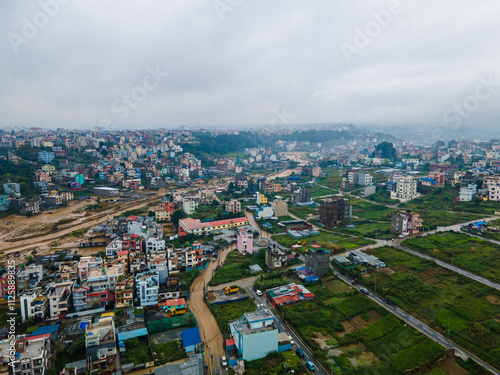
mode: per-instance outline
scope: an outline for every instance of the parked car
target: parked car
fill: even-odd
[[[223,367],[227,367],[228,363],[227,364],[227,360],[225,356],[222,356],[221,359],[221,363]]]
[[[406,237],[403,235],[400,235],[397,237],[401,239],[404,238]]]
[[[367,289],[363,287],[361,289],[360,287],[360,291],[365,294],[369,294],[369,293],[368,289]]]
[[[306,368],[311,371],[314,371],[315,370],[315,366],[311,361],[307,361],[306,364]]]
[[[262,292],[260,290],[256,290],[256,294],[259,296],[262,296]]]
[[[297,357],[304,358],[304,356],[305,356],[303,351],[301,349],[297,349],[296,352],[296,354],[299,356]]]

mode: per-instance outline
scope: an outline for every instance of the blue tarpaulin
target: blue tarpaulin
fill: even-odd
[[[60,324],[53,324],[55,325],[42,326],[35,330],[31,335],[32,336],[36,336],[50,334],[57,332],[60,326]]]

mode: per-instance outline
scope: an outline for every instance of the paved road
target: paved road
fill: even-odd
[[[311,361],[315,365],[316,369],[313,374],[328,375],[329,373],[314,356],[310,350],[307,346],[302,340],[288,325],[280,316],[269,302],[265,298],[264,296],[260,297],[256,295],[256,294],[252,288],[246,288],[247,291],[255,301],[256,305],[265,308],[269,309],[273,315],[276,321],[276,325],[281,332],[285,332],[291,336],[294,343],[293,350],[300,349],[304,352],[305,355],[303,360],[301,361],[305,364],[306,361]]]
[[[437,264],[444,268],[451,270],[467,277],[473,280],[496,289],[500,291],[500,284],[495,283],[485,278],[464,270],[455,266],[432,257],[403,246],[397,246],[397,248],[409,254],[433,261]]]
[[[397,307],[393,305],[388,305],[384,299],[375,294],[371,291],[369,291],[368,297],[404,321],[409,325],[445,347],[448,349],[452,348],[456,350],[456,354],[464,359],[470,358],[493,373],[493,374],[500,375],[500,371],[496,369],[476,356],[469,352],[465,349],[457,345],[416,318]],[[353,285],[359,289],[361,286],[353,284],[353,281],[332,268],[336,276],[343,281],[352,285]]]

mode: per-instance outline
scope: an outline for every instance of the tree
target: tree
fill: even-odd
[[[172,214],[171,220],[172,222],[175,226],[178,226],[179,220],[188,217],[184,210],[181,209],[176,211]]]
[[[396,151],[391,142],[383,142],[378,144],[375,148],[375,156],[377,156],[391,160],[394,160],[396,156]]]
[[[26,259],[26,263],[29,265],[33,263],[34,263],[34,259],[33,256],[28,256]]]
[[[211,206],[215,208],[216,207],[220,204],[219,203],[218,201],[214,199],[211,203]]]

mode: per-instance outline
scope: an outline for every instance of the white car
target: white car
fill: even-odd
[[[228,363],[227,364],[227,360],[225,356],[222,356],[221,359],[221,363],[223,367],[227,367]]]
[[[403,235],[400,235],[397,237],[401,239],[404,238],[406,237]]]
[[[256,290],[256,294],[259,296],[262,296],[262,292],[260,290]]]

